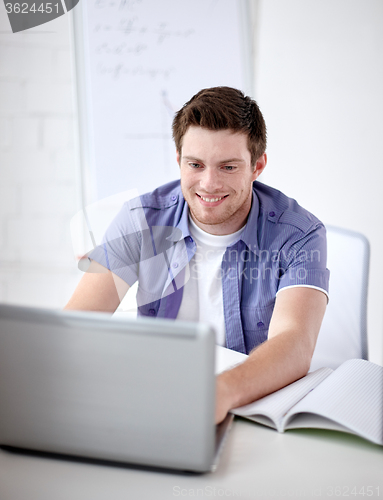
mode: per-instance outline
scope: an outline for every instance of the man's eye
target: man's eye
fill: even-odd
[[[201,165],[197,163],[189,163],[190,166],[194,169],[200,168]]]
[[[226,165],[225,167],[224,165],[224,169],[227,171],[232,171],[236,168],[235,167],[230,165]]]

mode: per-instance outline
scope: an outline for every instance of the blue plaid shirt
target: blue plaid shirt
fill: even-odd
[[[266,340],[277,293],[285,287],[304,286],[316,288],[328,293],[329,272],[326,268],[326,233],[324,225],[314,216],[278,190],[254,181],[252,204],[245,229],[234,243],[226,249],[221,266],[223,300],[227,348],[246,353]],[[89,253],[89,257],[111,270],[130,285],[138,281],[137,303],[138,315],[176,319],[182,301],[183,287],[189,277],[189,263],[196,250],[196,245],[189,232],[188,219],[188,207],[182,195],[179,181],[173,181],[135,199],[125,203],[106,233],[102,244]]]

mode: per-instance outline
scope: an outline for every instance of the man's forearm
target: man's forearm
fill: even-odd
[[[237,367],[224,373],[217,377],[216,414],[216,421],[220,422],[231,409],[250,403],[291,383],[305,375],[309,369],[317,338],[327,303],[327,296],[321,291],[311,288],[298,287],[282,290],[277,296],[272,318],[269,327],[269,339],[253,351],[245,362]]]
[[[232,409],[252,402],[289,384],[305,375],[309,368],[313,349],[309,342],[305,342],[304,339],[297,339],[297,332],[290,331],[276,336],[265,342],[251,353],[244,363],[217,376],[217,410],[216,421],[218,422],[225,417],[226,413]]]

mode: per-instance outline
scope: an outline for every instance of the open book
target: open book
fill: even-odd
[[[337,430],[356,434],[379,445],[383,445],[383,367],[362,359],[353,359],[345,362],[335,370],[328,368],[321,368],[309,374],[297,381],[281,389],[250,404],[234,409],[232,413],[276,429],[280,432],[290,429],[299,428],[317,428]],[[247,357],[246,355],[217,346],[216,367],[216,374],[224,371],[244,361]]]

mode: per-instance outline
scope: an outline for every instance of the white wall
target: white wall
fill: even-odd
[[[368,321],[370,359],[382,364],[383,312],[383,268],[381,264],[381,253],[383,246],[383,198],[381,194],[383,158],[382,140],[383,134],[383,1],[377,0],[260,0],[258,6],[258,30],[256,42],[256,97],[265,116],[268,127],[268,151],[269,163],[262,180],[295,198],[324,222],[358,231],[366,235],[371,245],[371,262]]]
[[[60,308],[65,304],[72,292],[81,274],[76,268],[70,237],[69,226],[70,219],[80,207],[76,181],[75,120],[73,97],[73,80],[71,72],[69,25],[69,16],[64,16],[45,25],[13,35],[6,14],[4,4],[0,3],[0,301],[34,306]]]

